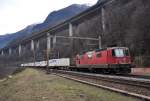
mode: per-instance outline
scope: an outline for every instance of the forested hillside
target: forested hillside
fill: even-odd
[[[104,19],[102,19],[102,13],[103,12],[99,11],[99,15],[96,16],[87,21],[87,20],[81,23],[74,29],[75,35],[79,36],[90,37],[98,37],[100,34],[102,37],[102,47],[117,46],[122,46],[129,47],[131,53],[132,59],[136,64],[141,65],[150,65],[150,44],[149,46],[150,40],[150,0],[114,0],[114,1],[104,6]],[[74,48],[74,53],[78,53],[82,51],[83,50],[89,50],[92,48],[86,48],[90,46],[88,45],[89,41],[77,40],[75,40],[73,50]],[[102,26],[102,22],[105,22],[105,28],[103,31]],[[97,3],[101,3],[102,0],[98,0],[100,1]],[[94,48],[98,48],[96,45],[95,47],[91,47]]]
[[[106,16],[107,28],[104,38],[105,44],[109,45],[110,44],[117,44],[121,46],[125,46],[129,47],[132,53],[130,54],[135,57],[135,61],[137,62],[138,61],[139,63],[139,56],[142,58],[143,57],[142,61],[140,61],[141,62],[146,62],[142,64],[149,64],[150,57],[149,59],[150,53],[150,44],[149,46],[150,40],[150,0],[117,0],[117,2],[115,2],[106,7]]]
[[[107,47],[113,45],[122,46],[126,46],[130,48],[131,54],[133,56],[133,60],[138,64],[142,64],[146,65],[150,64],[149,60],[150,60],[150,15],[150,0],[115,0],[115,1],[104,6],[105,14],[105,24],[106,28],[105,28],[104,32],[102,32],[101,27],[101,21],[98,20],[101,19],[102,19],[101,16],[93,18],[93,20],[89,23],[90,22],[85,22],[86,28],[90,28],[87,30],[89,30],[97,36],[100,34],[102,34],[102,43],[103,47]],[[88,34],[89,31],[86,30]],[[98,0],[100,1],[102,0]]]

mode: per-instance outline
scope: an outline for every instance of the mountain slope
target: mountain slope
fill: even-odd
[[[71,5],[68,7],[61,9],[60,10],[51,12],[47,17],[43,23],[39,24],[38,24],[34,27],[33,31],[38,31],[44,28],[46,28],[52,26],[53,26],[68,19],[81,12],[90,7],[86,5],[72,4],[74,5]]]
[[[68,7],[61,9],[57,11],[51,12],[47,17],[43,23],[30,25],[26,27],[26,28],[19,31],[15,33],[8,34],[6,35],[0,36],[0,48],[2,48],[6,46],[7,45],[9,45],[19,41],[35,32],[45,29],[45,28],[53,26],[65,20],[70,18],[86,9],[90,7],[86,5],[72,4],[74,5],[71,5]]]

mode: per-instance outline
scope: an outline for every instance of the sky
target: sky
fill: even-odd
[[[84,4],[93,5],[98,1],[96,0],[0,0],[0,35],[2,35],[16,32],[22,29],[31,24],[40,23],[44,21],[50,12],[58,10],[66,7],[72,4]]]

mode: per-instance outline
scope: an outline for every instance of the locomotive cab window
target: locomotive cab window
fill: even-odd
[[[117,48],[119,49],[113,49],[112,52],[112,56],[116,57],[120,57],[129,56],[129,54],[128,50],[122,49]]]
[[[99,58],[103,55],[99,52],[99,53],[96,54],[96,57]]]

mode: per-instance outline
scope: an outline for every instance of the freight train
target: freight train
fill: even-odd
[[[38,62],[30,63],[21,64],[21,66],[32,67],[44,67],[48,66],[50,68],[60,69],[75,70],[89,70],[94,72],[109,73],[115,73],[113,74],[121,73],[126,74],[124,73],[129,73],[131,72],[131,68],[132,66],[130,53],[128,48],[126,47],[110,47],[108,48],[95,50],[87,52],[81,54],[77,54],[73,59],[68,58],[52,59],[48,60],[50,61],[42,61]]]

